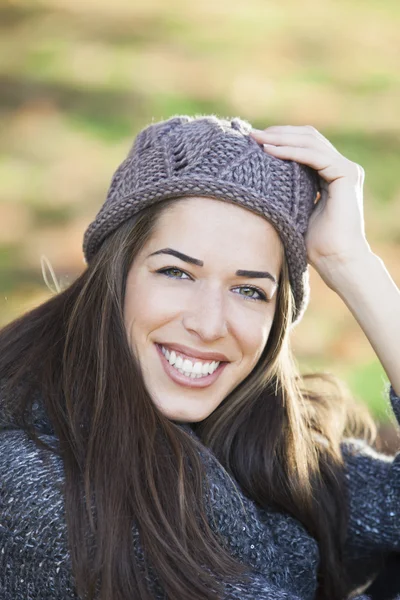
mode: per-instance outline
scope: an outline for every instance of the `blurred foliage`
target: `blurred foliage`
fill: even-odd
[[[313,124],[348,158],[365,168],[365,217],[367,236],[374,251],[382,257],[396,282],[400,285],[400,182],[398,178],[400,149],[400,5],[398,0],[328,0],[324,3],[313,0],[274,2],[267,0],[203,0],[200,4],[181,0],[115,0],[111,3],[105,0],[0,0],[0,271],[0,326],[47,298],[50,293],[43,282],[40,259],[45,254],[59,278],[70,282],[85,268],[81,248],[83,232],[103,203],[113,172],[125,156],[136,134],[150,122],[165,119],[175,114],[217,114],[221,116],[241,116],[260,129],[273,124]],[[311,272],[311,299],[307,313],[293,334],[293,345],[301,365],[330,370],[344,379],[357,396],[366,400],[378,419],[387,419],[387,404],[383,393],[385,375],[363,332],[342,302]]]

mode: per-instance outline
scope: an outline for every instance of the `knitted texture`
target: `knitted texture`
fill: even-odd
[[[78,600],[68,547],[63,493],[65,481],[62,459],[51,452],[37,447],[21,429],[0,411],[0,600]],[[232,580],[223,582],[224,600],[315,600],[319,554],[318,544],[298,521],[285,512],[268,507],[261,507],[246,496],[211,452],[203,445],[200,453],[206,468],[210,492],[207,510],[210,527],[225,541],[230,553],[248,567],[252,580],[246,585]],[[367,595],[358,595],[382,568],[382,558],[392,552],[400,552],[400,455],[389,457],[374,452],[364,441],[347,439],[342,444],[350,512],[347,545],[345,551],[347,569],[352,581],[348,596],[356,600],[368,600]],[[41,403],[34,403],[34,423],[41,438],[53,447],[57,438]],[[166,600],[159,580],[151,568],[152,578],[149,582],[154,600]],[[143,555],[136,526],[131,533],[140,567]],[[398,406],[400,399],[390,387],[392,406]],[[180,424],[189,435],[197,437],[188,424]]]
[[[88,264],[106,237],[128,219],[146,207],[169,198],[184,196],[207,196],[235,203],[267,218],[279,234],[284,247],[289,269],[290,281],[295,301],[293,311],[293,326],[301,320],[309,300],[309,278],[306,248],[304,238],[318,192],[318,175],[312,168],[293,161],[280,159],[267,154],[263,149],[249,134],[252,128],[248,122],[238,118],[228,119],[218,118],[214,115],[192,117],[183,115],[149,125],[138,134],[127,157],[118,168],[113,176],[106,200],[94,220],[84,233],[83,252]]]

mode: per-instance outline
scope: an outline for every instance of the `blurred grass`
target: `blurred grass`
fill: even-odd
[[[152,121],[164,120],[175,114],[214,114],[246,118],[258,129],[274,124],[314,124],[345,156],[365,167],[365,220],[367,236],[374,251],[382,257],[396,282],[400,285],[400,183],[398,175],[400,162],[400,71],[400,2],[392,0],[381,3],[375,0],[309,0],[278,3],[267,0],[205,0],[201,3],[188,3],[184,0],[97,1],[85,3],[75,0],[0,0],[0,245],[0,326],[49,296],[43,281],[39,257],[46,255],[58,275],[72,281],[84,268],[81,246],[83,233],[105,198],[113,172],[126,155],[138,131]],[[310,305],[292,340],[300,364],[326,368],[346,380],[353,393],[367,402],[378,420],[387,420],[387,405],[383,393],[384,374],[375,354],[348,309],[313,273]]]
[[[383,368],[379,361],[375,360],[364,364],[356,365],[352,368],[347,365],[343,372],[343,377],[348,383],[354,394],[367,403],[372,413],[377,420],[384,421],[388,420],[391,413],[388,394],[386,395],[384,387],[387,377]]]
[[[301,371],[309,373],[318,371],[331,373],[345,381],[349,389],[356,399],[361,402],[366,402],[374,418],[378,421],[384,422],[392,419],[392,411],[390,405],[389,396],[386,390],[387,377],[383,368],[379,361],[375,359],[371,361],[364,362],[349,365],[346,361],[341,361],[339,357],[333,362],[327,358],[310,360],[300,359],[299,364]]]

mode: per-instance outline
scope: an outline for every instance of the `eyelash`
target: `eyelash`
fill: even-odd
[[[259,298],[254,298],[247,296],[242,296],[248,300],[259,301],[270,302],[270,301],[262,290],[254,286],[237,286],[247,289],[251,289],[257,292],[261,297]],[[163,274],[168,271],[173,270],[178,271],[185,274],[191,279],[190,275],[184,271],[176,267],[167,267],[158,270],[155,272]],[[172,279],[180,279],[182,278],[165,275]]]

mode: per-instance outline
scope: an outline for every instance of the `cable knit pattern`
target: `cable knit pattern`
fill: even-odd
[[[107,236],[128,219],[146,207],[168,198],[183,196],[209,196],[238,204],[270,220],[280,236],[284,246],[289,268],[290,280],[295,300],[292,328],[301,320],[309,300],[309,278],[306,247],[304,238],[319,187],[317,172],[306,165],[277,158],[264,152],[261,146],[249,135],[251,124],[239,118],[221,119],[214,115],[193,117],[183,115],[149,125],[138,134],[128,155],[113,175],[106,199],[94,220],[84,233],[83,247],[86,263],[90,262]]]
[[[18,429],[0,412],[0,600],[77,600],[68,549],[63,497],[64,473],[61,459],[51,452],[37,448],[24,431]],[[313,600],[316,588],[316,576],[319,557],[318,545],[299,522],[285,513],[267,508],[261,508],[244,495],[216,458],[206,447],[202,446],[201,453],[210,483],[210,502],[207,507],[210,526],[224,538],[232,555],[248,566],[251,573],[251,584],[245,586],[232,580],[224,582],[224,600]],[[377,453],[361,440],[346,439],[342,444],[350,502],[350,519],[346,552],[349,572],[355,582],[351,592],[364,589],[381,564],[381,560],[388,552],[400,550],[400,454],[391,458]],[[35,426],[43,440],[51,444],[57,441],[39,398],[34,405]],[[390,399],[398,420],[400,399],[390,386]],[[157,580],[150,583],[156,600],[164,600],[164,595]],[[143,556],[137,533],[135,529],[132,535],[139,560]],[[184,430],[196,437],[189,425],[181,424]],[[366,595],[358,595],[355,600],[368,600]]]

